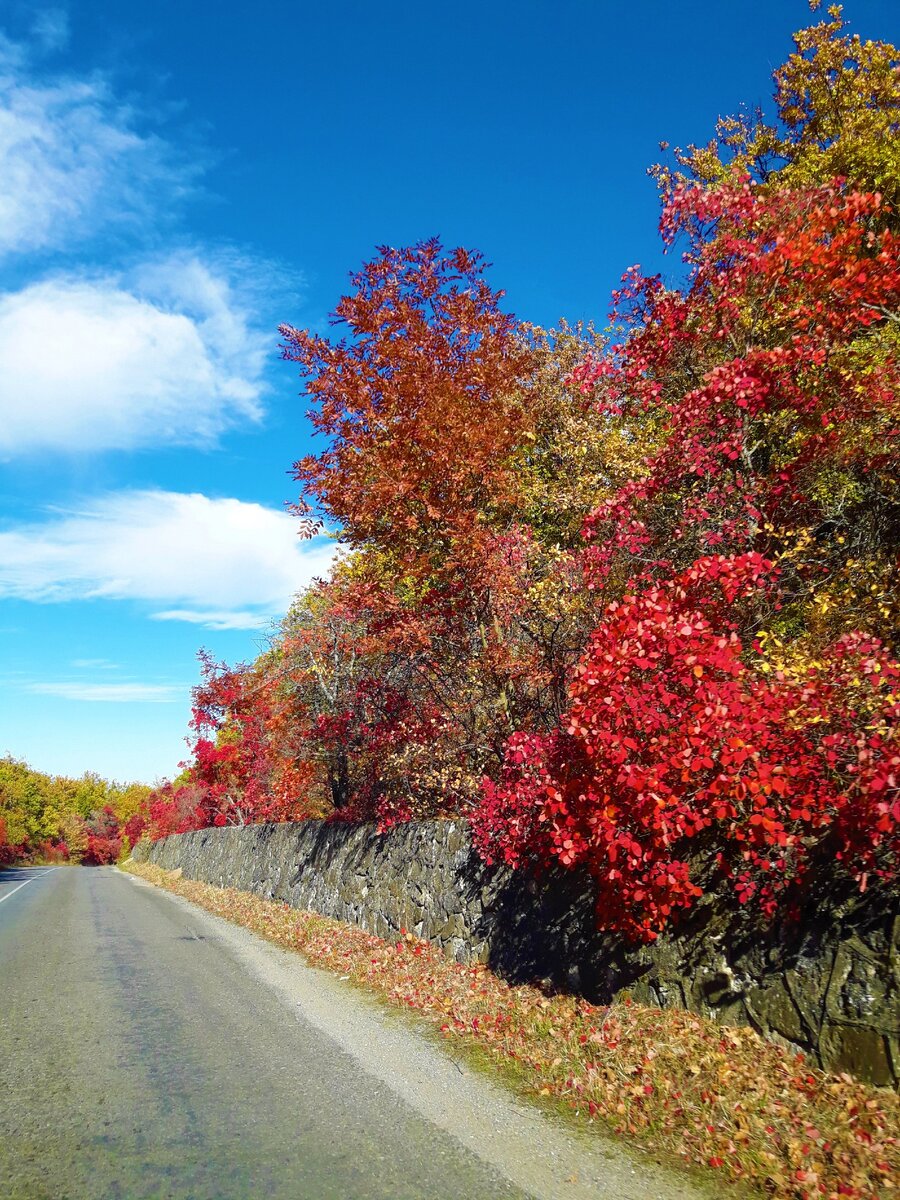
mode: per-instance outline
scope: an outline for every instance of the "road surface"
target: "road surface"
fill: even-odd
[[[0,1196],[7,1200],[256,1200],[508,1200],[597,1197],[689,1199],[698,1194],[649,1164],[647,1174],[609,1150],[598,1154],[539,1128],[540,1113],[520,1112],[406,1026],[339,981],[305,967],[301,960],[115,869],[63,868],[0,871]]]

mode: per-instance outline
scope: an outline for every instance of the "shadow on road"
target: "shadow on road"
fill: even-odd
[[[45,866],[0,866],[0,884],[16,882],[23,882],[28,879],[45,873],[54,868],[52,864]]]

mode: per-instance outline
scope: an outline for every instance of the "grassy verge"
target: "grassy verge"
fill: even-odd
[[[284,947],[301,952],[312,965],[332,971],[433,1024],[446,1038],[496,1064],[502,1074],[531,1095],[557,1100],[587,1121],[595,1121],[651,1151],[677,1157],[729,1181],[742,1182],[776,1197],[880,1200],[893,1194],[900,1176],[900,1097],[843,1076],[829,1076],[745,1028],[729,1028],[679,1010],[660,1010],[626,1001],[601,1008],[574,997],[545,995],[535,988],[509,985],[482,966],[464,966],[450,961],[436,948],[407,934],[394,944],[354,927],[248,894],[191,881],[151,865],[129,862],[124,868]]]

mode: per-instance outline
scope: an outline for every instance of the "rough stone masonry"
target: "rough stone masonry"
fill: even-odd
[[[813,895],[799,919],[762,928],[744,914],[705,896],[675,934],[638,948],[594,929],[590,880],[565,871],[537,879],[526,872],[486,866],[472,848],[466,824],[456,821],[424,821],[398,825],[380,835],[372,826],[310,822],[206,829],[137,846],[135,856],[209,884],[232,887],[355,924],[388,939],[404,928],[441,946],[459,960],[482,960],[507,979],[574,991],[602,1004],[626,992],[642,1002],[683,1007],[729,1024],[749,1024],[766,1036],[802,1050],[828,1070],[847,1071],[879,1086],[900,1084],[900,911],[895,893]]]

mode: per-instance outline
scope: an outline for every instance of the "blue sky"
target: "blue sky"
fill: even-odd
[[[769,98],[771,72],[790,51],[790,33],[809,18],[803,0],[606,3],[602,0],[502,3],[248,3],[160,0],[146,6],[89,0],[59,8],[6,0],[0,14],[0,748],[47,771],[151,780],[174,772],[181,757],[199,645],[230,661],[253,658],[295,591],[327,568],[331,545],[299,542],[283,504],[296,496],[288,468],[311,445],[294,368],[279,361],[277,324],[323,327],[352,270],[380,244],[404,245],[431,235],[485,251],[514,312],[535,323],[605,318],[608,295],[628,264],[673,271],[659,253],[656,192],[645,172],[663,138],[676,145],[707,138],[717,115]],[[897,0],[849,0],[845,14],[864,36],[900,40]]]

